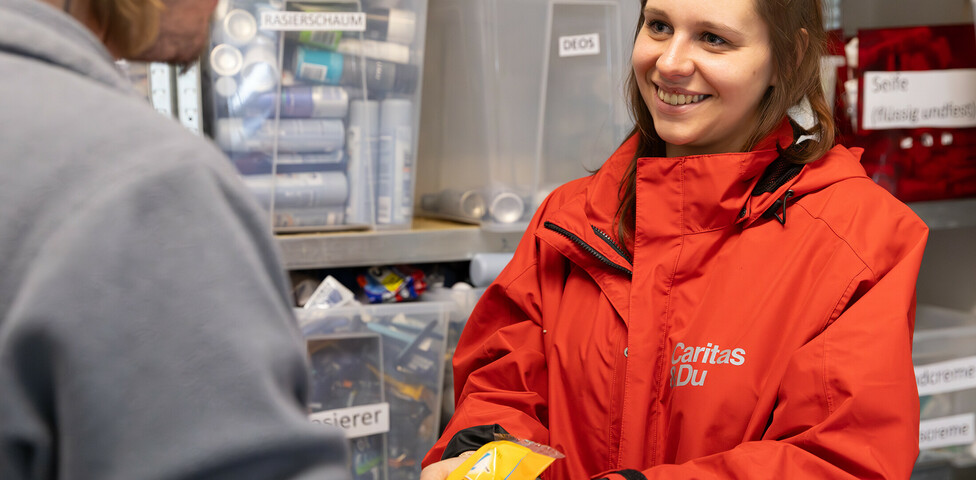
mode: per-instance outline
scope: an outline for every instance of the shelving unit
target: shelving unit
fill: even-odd
[[[910,203],[908,204],[919,217],[928,225],[931,230],[941,230],[972,227],[976,226],[976,198],[964,199]]]
[[[361,266],[446,262],[469,260],[476,253],[513,252],[523,234],[522,230],[502,231],[489,231],[478,226],[418,217],[414,217],[411,230],[369,231],[354,231],[307,234],[279,234],[277,238],[283,254],[286,267],[291,270]]]
[[[408,230],[374,231],[355,231],[303,234],[279,234],[277,238],[284,255],[286,267],[291,270],[361,266],[445,262],[470,260],[475,253],[513,252],[522,235],[523,230],[501,231],[487,230],[475,225],[462,224],[448,221],[418,217],[413,219],[412,228]],[[912,203],[908,204],[932,230],[942,230],[971,227],[976,227],[976,198]]]

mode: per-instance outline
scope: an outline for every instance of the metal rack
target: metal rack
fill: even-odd
[[[501,231],[487,230],[475,225],[469,225],[440,220],[416,217],[410,230],[372,231],[352,231],[305,234],[280,234],[276,237],[283,252],[286,267],[291,270],[414,263],[428,263],[470,260],[475,253],[513,252],[522,235],[523,230]],[[932,230],[939,230],[976,227],[976,198],[939,201],[910,203],[909,205]]]
[[[477,226],[419,217],[414,217],[411,230],[367,231],[353,231],[307,234],[280,234],[276,236],[283,254],[286,267],[291,270],[414,263],[429,263],[470,260],[475,253],[513,252],[522,235],[523,230],[501,231],[487,230]]]

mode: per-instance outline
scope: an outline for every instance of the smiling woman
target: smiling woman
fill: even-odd
[[[634,74],[640,91],[653,120],[657,134],[664,143],[667,156],[732,152],[741,150],[751,132],[745,127],[756,123],[760,100],[774,84],[775,79],[768,31],[764,23],[756,20],[753,0],[702,0],[692,3],[674,0],[649,0],[645,6],[643,26],[634,45],[633,56]]]
[[[454,356],[456,411],[440,440],[426,457],[422,480],[437,480],[458,463],[461,452],[474,450],[503,432],[551,446],[565,454],[542,478],[664,479],[669,478],[908,478],[918,451],[918,399],[911,357],[915,283],[927,236],[926,226],[910,210],[870,180],[859,163],[859,152],[834,144],[834,125],[820,86],[819,69],[825,37],[818,0],[643,0],[635,37],[628,91],[635,126],[631,135],[594,175],[561,186],[539,207],[511,261],[484,294],[466,324]],[[787,110],[802,103],[812,109],[814,124],[803,129],[788,117]]]

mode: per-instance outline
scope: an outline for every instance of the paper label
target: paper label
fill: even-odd
[[[923,396],[968,389],[976,387],[976,356],[974,356],[915,367],[915,373],[919,395]]]
[[[862,125],[864,129],[872,130],[931,127],[938,128],[965,128],[976,127],[976,69],[954,69],[950,70],[899,72],[868,72],[864,73]]]
[[[562,36],[558,38],[559,48],[559,57],[565,57],[591,55],[596,55],[600,53],[600,38],[598,33],[579,35],[569,36]]]
[[[382,433],[389,432],[389,403],[379,403],[317,412],[308,416],[313,423],[320,423],[340,427],[345,431],[347,438],[357,438]]]
[[[364,12],[304,12],[282,11],[262,11],[260,18],[260,29],[274,31],[343,31],[364,32],[366,28],[366,17]]]
[[[932,449],[960,445],[967,445],[976,442],[975,430],[976,432],[976,414],[971,413],[920,421],[920,427],[919,446],[920,450]]]

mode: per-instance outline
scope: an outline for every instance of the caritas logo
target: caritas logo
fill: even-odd
[[[708,372],[705,367],[713,365],[729,364],[735,366],[744,365],[746,352],[743,348],[723,349],[717,344],[708,343],[704,346],[687,346],[679,341],[675,346],[671,358],[672,366],[670,370],[670,386],[674,388],[688,385],[693,386],[704,386]]]

